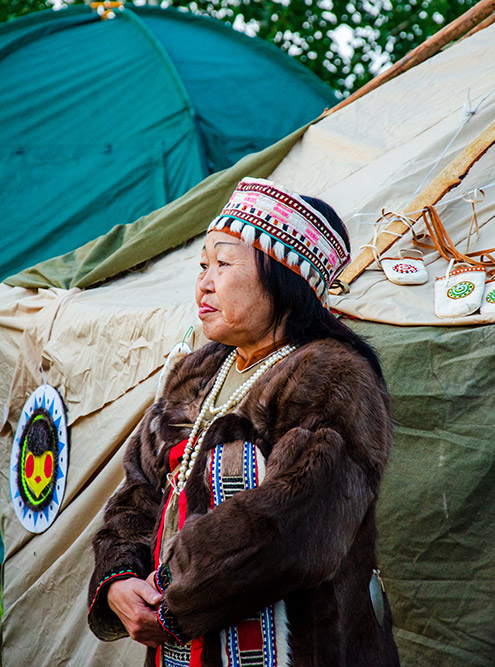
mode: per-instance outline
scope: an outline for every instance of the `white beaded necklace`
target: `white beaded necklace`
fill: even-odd
[[[203,404],[199,414],[194,424],[186,445],[177,480],[174,486],[174,493],[179,495],[184,488],[194,465],[208,428],[215,420],[224,415],[243,399],[257,380],[273,365],[296,349],[296,345],[286,345],[269,356],[252,376],[245,381],[230,397],[226,402],[219,406],[213,407],[216,399],[236,358],[235,350],[231,352],[224,362],[216,379],[213,388]],[[209,423],[203,419],[208,411],[215,416]],[[194,444],[197,436],[203,425],[205,421],[205,426]]]

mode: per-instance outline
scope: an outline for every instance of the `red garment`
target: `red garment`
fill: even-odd
[[[171,471],[177,471],[173,478],[176,485],[179,472],[179,466],[185,450],[188,440],[183,440],[171,449],[169,456],[169,465]],[[160,549],[162,540],[166,511],[169,505],[174,489],[172,484],[168,498],[163,510],[161,520],[154,552],[154,565],[156,570],[160,564]],[[191,644],[191,652],[190,667],[201,667],[201,656],[203,645],[203,639],[200,637],[193,640]],[[179,529],[180,531],[186,518],[187,510],[187,502],[185,493],[181,492],[179,496]],[[161,663],[161,647],[156,650],[155,663],[156,667],[160,667]]]

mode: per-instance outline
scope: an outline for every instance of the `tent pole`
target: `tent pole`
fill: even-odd
[[[457,40],[477,26],[486,19],[491,18],[483,27],[490,24],[494,20],[491,16],[495,11],[495,0],[482,0],[473,7],[422,43],[389,68],[368,82],[344,100],[321,115],[320,119],[332,114],[406,71],[430,58],[451,42]]]
[[[467,38],[489,26],[495,22],[495,13],[489,16],[480,23],[474,27],[462,37],[459,41],[461,41]]]
[[[450,190],[460,184],[471,168],[495,142],[495,121],[492,121],[478,137],[461,151],[413,200],[405,213],[411,221],[416,221],[421,217],[424,206],[435,205]],[[378,235],[375,245],[379,255],[386,251],[405,233],[409,230],[409,226],[399,220],[394,220]],[[367,246],[346,268],[339,277],[344,282],[349,284],[365,271],[375,260],[373,250]],[[330,290],[330,294],[341,294],[341,289]]]

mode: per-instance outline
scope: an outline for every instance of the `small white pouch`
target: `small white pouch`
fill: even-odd
[[[486,272],[485,268],[467,265],[459,265],[458,268],[452,269],[454,261],[451,259],[445,276],[436,278],[435,285],[435,315],[440,318],[462,317],[476,312],[480,307],[484,291]]]
[[[427,283],[428,275],[426,267],[423,260],[423,255],[421,251],[416,249],[401,249],[398,258],[381,258],[380,263],[388,279],[395,284],[404,285],[414,285]]]
[[[486,282],[482,299],[480,311],[483,314],[490,314],[495,313],[495,276]]]

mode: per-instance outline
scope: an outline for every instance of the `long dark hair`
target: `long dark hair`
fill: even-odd
[[[255,257],[260,280],[271,300],[273,317],[270,325],[275,330],[281,326],[285,319],[285,334],[291,343],[300,345],[316,340],[331,338],[341,341],[350,346],[361,355],[366,358],[379,378],[384,380],[378,358],[372,347],[323,306],[306,280],[262,251],[255,249]],[[348,250],[350,250],[350,243],[346,228],[334,210],[322,200],[304,196],[303,199],[325,216],[332,226],[344,240]]]

